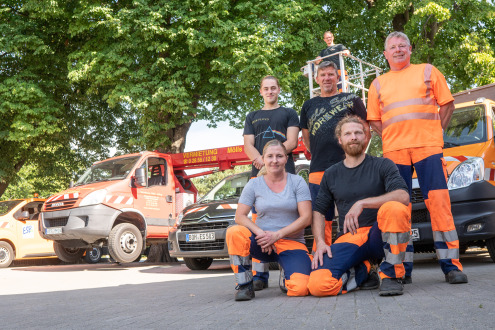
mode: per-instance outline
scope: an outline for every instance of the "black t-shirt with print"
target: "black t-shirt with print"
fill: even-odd
[[[338,122],[347,115],[354,114],[366,120],[366,109],[361,99],[355,95],[350,93],[342,93],[329,97],[315,97],[305,102],[302,108],[300,120],[300,127],[303,129],[308,129],[310,138],[310,150],[311,154],[310,173],[324,171],[332,165],[344,159],[344,152],[335,137],[335,128]]]
[[[318,194],[313,209],[324,215],[329,209],[334,207],[334,202],[337,207],[339,218],[339,228],[343,229],[346,214],[357,201],[367,198],[380,196],[386,193],[398,190],[403,190],[408,191],[407,185],[401,176],[397,167],[392,161],[386,158],[379,158],[368,155],[366,155],[362,163],[353,168],[347,168],[342,161],[326,170],[323,176]],[[359,227],[372,226],[377,220],[377,215],[378,209],[365,208],[358,218]]]
[[[344,45],[340,44],[336,44],[331,46],[330,46],[320,52],[319,56],[322,57],[334,54],[335,53],[347,50],[347,49]],[[340,56],[336,55],[323,59],[323,61],[330,61],[334,62],[337,66],[337,67],[340,71],[340,62],[339,57]]]
[[[290,108],[280,107],[279,108],[270,110],[259,110],[251,112],[246,117],[243,135],[254,135],[255,139],[255,147],[261,155],[265,144],[271,140],[276,139],[282,142],[287,141],[287,133],[288,127],[299,127],[299,119],[296,111]],[[295,164],[291,153],[290,152],[286,168],[287,172],[295,174]],[[252,165],[252,176],[257,176],[258,170]]]

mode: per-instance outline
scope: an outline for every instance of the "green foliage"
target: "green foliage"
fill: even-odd
[[[210,190],[219,182],[226,177],[234,174],[241,173],[247,171],[251,171],[251,165],[246,165],[242,166],[238,166],[231,170],[219,172],[213,174],[195,178],[192,179],[193,184],[198,190],[198,194],[201,198],[203,196]]]

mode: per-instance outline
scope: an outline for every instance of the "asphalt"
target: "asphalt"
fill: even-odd
[[[433,254],[416,254],[412,284],[406,285],[403,296],[380,297],[377,290],[355,292],[335,297],[287,297],[278,288],[278,271],[270,271],[269,288],[257,293],[254,300],[243,302],[234,302],[234,280],[227,261],[215,261],[208,271],[190,271],[183,263],[164,264],[137,263],[122,265],[112,263],[68,265],[21,266],[0,270],[0,329],[79,329],[97,328],[110,329],[246,329],[355,329],[359,328],[374,329],[495,329],[495,265],[486,252],[469,252],[461,257],[461,261],[469,278],[469,284],[453,285],[446,283]]]

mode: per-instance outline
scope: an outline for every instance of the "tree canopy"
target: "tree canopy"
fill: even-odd
[[[410,38],[413,46],[412,62],[430,62],[443,72],[454,92],[489,83],[495,82],[495,9],[492,1],[476,0],[407,1],[403,0],[348,0],[344,1],[288,0],[121,0],[117,1],[75,0],[5,0],[0,5],[0,149],[0,194],[19,177],[18,172],[24,165],[35,166],[40,176],[63,178],[60,185],[67,184],[73,173],[95,159],[107,157],[112,147],[122,152],[149,149],[177,152],[183,151],[187,131],[194,120],[207,119],[213,125],[220,120],[227,120],[233,125],[241,126],[246,113],[260,108],[262,100],[258,92],[260,78],[271,73],[280,79],[283,104],[299,109],[308,95],[307,82],[298,69],[325,47],[321,37],[325,30],[333,30],[338,43],[346,45],[353,55],[383,68],[387,67],[383,54],[383,43],[388,33],[394,30],[404,31]]]

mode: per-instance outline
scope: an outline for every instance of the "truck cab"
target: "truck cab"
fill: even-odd
[[[94,163],[71,188],[48,198],[43,208],[40,232],[43,237],[54,241],[55,251],[61,260],[68,262],[81,257],[85,249],[90,247],[108,245],[110,256],[118,262],[131,262],[140,258],[144,247],[149,244],[166,242],[170,228],[174,225],[176,216],[186,204],[195,202],[197,191],[190,181],[183,179],[184,171],[175,171],[169,154],[147,151],[140,153],[125,155]]]
[[[495,262],[495,148],[494,131],[495,123],[494,119],[495,107],[495,102],[482,97],[474,101],[465,102],[456,104],[450,124],[444,133],[444,159],[447,165],[448,186],[453,217],[458,234],[461,252],[472,246],[487,247],[491,257]],[[424,197],[421,192],[416,178],[413,182],[412,205],[412,227],[415,251],[433,251],[433,241],[430,216],[424,202]]]
[[[33,198],[28,199],[20,199],[0,201],[0,268],[9,267],[14,260],[20,259],[46,257],[54,257],[55,254],[52,241],[47,240],[40,236],[38,229],[39,227],[39,217],[45,199]]]

